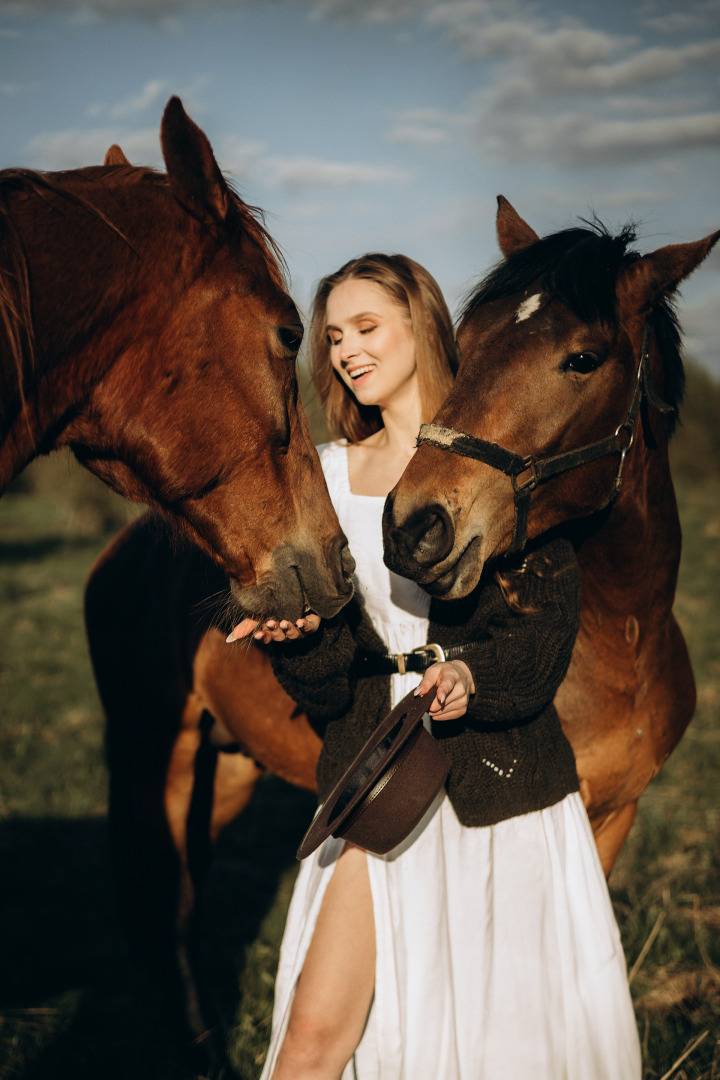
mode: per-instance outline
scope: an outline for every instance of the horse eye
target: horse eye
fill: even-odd
[[[295,324],[291,325],[278,327],[277,333],[284,348],[289,352],[295,354],[298,350],[302,342],[304,330],[301,324]]]
[[[575,372],[581,374],[588,374],[596,370],[602,363],[601,359],[593,352],[587,351],[569,356],[562,364],[562,370]]]

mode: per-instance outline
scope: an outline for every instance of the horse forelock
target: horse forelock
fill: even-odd
[[[513,317],[522,316],[521,321],[528,317],[530,303],[536,295],[542,294],[543,306],[555,299],[566,305],[579,320],[586,323],[598,322],[617,328],[616,284],[621,270],[641,257],[638,252],[627,249],[636,239],[636,227],[630,222],[614,237],[599,220],[583,221],[585,226],[565,229],[545,237],[499,262],[468,296],[460,313],[459,321],[464,324],[481,305],[520,294],[524,298],[519,307],[513,308]],[[664,370],[664,398],[674,411],[669,420],[671,435],[674,430],[684,387],[684,375],[677,318],[670,299],[663,297],[654,305],[654,331]]]

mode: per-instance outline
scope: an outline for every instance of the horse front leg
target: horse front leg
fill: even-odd
[[[203,1047],[209,1066],[219,1066],[224,1058],[222,1045],[215,1032],[218,1011],[210,994],[203,993],[198,981],[198,896],[210,865],[217,840],[222,830],[244,810],[251,798],[261,768],[247,756],[233,751],[234,747],[222,740],[219,747],[212,737],[218,726],[208,712],[201,710],[199,717],[197,700],[192,696],[170,756],[164,785],[164,811],[178,862],[177,899],[173,922],[173,952],[182,990],[182,1008],[194,1044]]]

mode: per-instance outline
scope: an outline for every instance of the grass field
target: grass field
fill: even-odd
[[[5,495],[0,506],[0,1079],[9,1080],[189,1080],[197,1074],[181,1053],[173,1020],[150,976],[130,960],[115,916],[106,847],[106,777],[103,756],[103,721],[90,670],[81,617],[83,583],[94,557],[128,514],[126,508],[59,460],[52,459]],[[720,758],[720,434],[717,387],[699,380],[689,403],[690,420],[709,414],[709,423],[690,423],[677,442],[676,459],[685,544],[676,610],[690,646],[699,689],[698,712],[681,745],[642,799],[639,816],[610,883],[629,967],[648,1080],[720,1080],[720,801],[717,796]],[[230,1058],[241,1080],[258,1077],[269,1024],[274,966],[294,869],[293,852],[314,800],[270,778],[262,782],[249,812],[224,835],[203,899],[203,970],[227,1016]]]

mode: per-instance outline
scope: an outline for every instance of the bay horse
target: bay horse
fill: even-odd
[[[130,166],[119,147],[110,148],[105,165],[51,174],[14,168],[0,172],[0,494],[34,456],[69,446],[79,461],[124,497],[148,503],[220,566],[230,580],[231,604],[245,613],[286,609],[299,617],[309,603],[331,616],[349,599],[351,564],[297,396],[295,361],[302,336],[301,319],[288,293],[279,253],[257,213],[236,195],[222,177],[205,134],[187,116],[178,98],[169,100],[159,132],[168,175]]]
[[[672,612],[682,536],[667,453],[682,397],[683,372],[677,323],[670,299],[678,284],[696,268],[720,237],[720,231],[695,243],[673,244],[641,257],[627,250],[633,230],[613,238],[601,228],[569,229],[542,240],[502,197],[497,220],[500,248],[505,258],[469,298],[458,328],[461,364],[455,384],[432,424],[421,429],[416,453],[385,505],[383,528],[386,564],[420,583],[429,593],[449,599],[463,597],[476,585],[487,561],[515,551],[552,529],[573,527],[581,575],[581,623],[569,671],[554,701],[576,757],[581,788],[605,871],[608,875],[631,826],[640,795],[676,745],[695,711],[695,687],[686,645]]]
[[[215,624],[202,602],[223,584],[216,571],[196,550],[175,552],[146,517],[129,525],[99,558],[87,583],[86,616],[92,659],[107,718],[112,820],[119,888],[128,917],[190,974],[188,943],[196,890],[218,834],[247,804],[264,769],[311,791],[322,738],[273,678],[267,649],[255,644],[225,644],[225,629]],[[651,417],[644,404],[635,445],[625,464],[625,487],[611,509],[592,511],[606,499],[617,469],[604,462],[588,465],[582,483],[574,473],[558,480],[553,512],[534,505],[529,516],[530,533],[588,514],[580,555],[583,577],[582,633],[568,679],[558,695],[559,712],[576,717],[568,728],[607,873],[633,817],[633,802],[688,723],[694,704],[692,676],[684,644],[670,613],[679,549],[679,529],[667,462],[668,420]],[[709,250],[712,240],[640,258],[620,256],[615,270],[637,268],[623,289],[623,331],[615,324],[614,276],[601,319],[593,318],[596,268],[578,257],[569,268],[588,307],[583,323],[561,300],[547,298],[545,315],[535,311],[536,279],[548,277],[571,243],[562,235],[545,243],[529,281],[517,288],[512,271],[501,299],[478,292],[459,328],[463,358],[457,386],[435,423],[457,423],[509,443],[513,424],[521,431],[537,429],[538,440],[512,444],[524,453],[572,446],[581,419],[584,439],[618,427],[636,379],[636,340],[651,293],[660,310],[652,349],[653,371],[659,391],[679,401],[680,372],[675,323],[660,294],[692,269]],[[484,522],[499,520],[494,547],[477,551],[477,577],[484,561],[511,546],[513,514],[511,482],[490,468],[423,445],[387,504],[389,558],[397,560],[398,540],[393,530],[414,521],[412,514],[430,515],[447,502],[459,520],[463,506],[485,510]],[[515,255],[542,242],[502,198],[496,226],[505,262],[496,273],[500,280]],[[649,702],[636,681],[659,666],[653,657],[664,637],[674,654]],[[618,764],[598,702],[611,702],[627,695],[615,731],[627,754]],[[652,578],[638,601],[623,611],[611,638],[603,622],[626,593],[634,598],[645,574]],[[431,561],[413,562],[409,539],[401,568],[433,585]],[[202,1030],[194,984],[186,981],[188,1015],[194,1031]],[[574,239],[605,247],[597,231],[582,229]],[[135,775],[138,742],[145,746],[142,785]],[[647,499],[635,489],[637,469],[646,470]],[[465,399],[472,417],[448,412]],[[601,368],[595,393],[588,392],[595,367]],[[644,279],[664,281],[641,294]],[[670,366],[664,378],[657,343]],[[609,245],[624,253],[626,238]],[[607,674],[612,648],[618,664]],[[640,307],[633,320],[631,293]],[[630,756],[637,746],[647,757]],[[644,564],[641,575],[633,546]],[[659,704],[666,690],[670,704]]]

